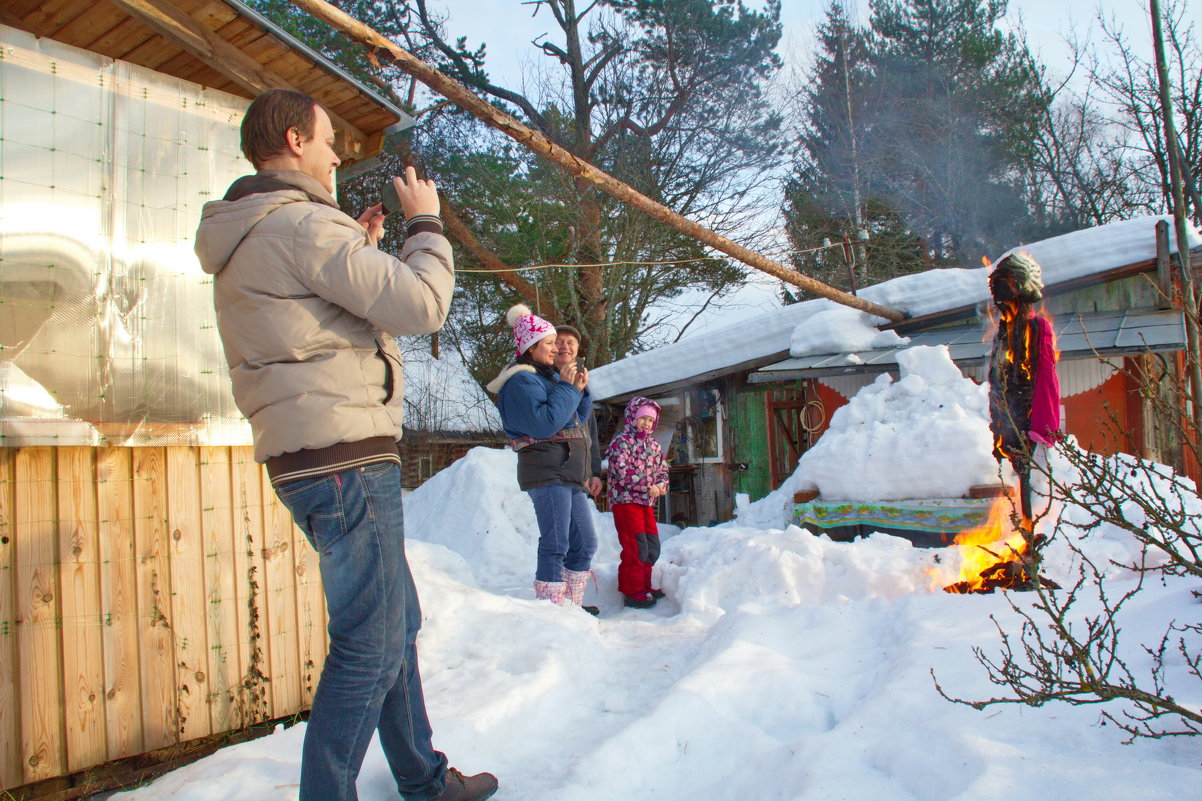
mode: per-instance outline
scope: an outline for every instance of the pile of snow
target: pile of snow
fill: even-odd
[[[792,489],[815,488],[824,499],[868,501],[903,499],[962,497],[972,485],[997,483],[998,465],[992,454],[992,440],[989,428],[987,388],[964,377],[951,359],[946,346],[920,346],[898,352],[900,378],[896,381],[884,373],[833,414],[829,428],[802,457],[790,485]]]
[[[466,456],[433,476],[404,498],[406,538],[443,546],[463,557],[475,582],[494,588],[508,588],[529,585],[532,580],[538,531],[533,505],[525,492],[513,492],[516,486],[517,454],[509,449],[472,448]],[[594,513],[594,526],[598,533],[600,554],[605,557],[617,554],[616,535],[611,516]],[[469,502],[445,503],[447,498],[471,499]]]

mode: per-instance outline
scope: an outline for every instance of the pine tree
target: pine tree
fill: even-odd
[[[793,263],[800,271],[832,285],[851,290],[900,274],[927,268],[922,241],[907,229],[897,210],[878,196],[874,175],[885,167],[878,162],[879,146],[873,141],[875,112],[880,102],[878,82],[874,78],[867,33],[851,24],[842,5],[836,1],[827,8],[826,19],[818,32],[819,53],[810,72],[810,83],[801,96],[803,124],[799,138],[800,160],[786,188],[785,229],[795,253]],[[785,289],[785,300],[799,300]]]
[[[1019,41],[996,28],[1006,8],[1005,0],[872,0],[871,9],[873,75],[881,101],[874,119],[874,139],[884,168],[873,177],[879,194],[895,206],[913,228],[925,238],[932,257],[966,266],[1024,239],[1036,226],[1027,204],[1024,171],[1026,152],[1049,102],[1032,67],[1034,61]]]
[[[803,95],[802,153],[787,192],[785,213],[793,246],[800,251],[849,238],[854,246],[798,254],[798,269],[839,286],[862,285],[897,275],[942,266],[972,266],[1016,243],[1036,238],[1050,229],[1032,178],[1032,144],[1049,102],[1034,61],[1021,41],[1001,33],[996,26],[1005,8],[1004,0],[873,0],[868,29],[856,29],[838,3],[831,6],[819,35],[820,52]],[[855,258],[856,274],[849,274],[847,252]],[[857,244],[861,230],[871,237],[865,245]]]

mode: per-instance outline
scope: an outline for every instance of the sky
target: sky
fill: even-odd
[[[424,688],[437,746],[464,772],[493,771],[501,783],[494,801],[1044,801],[1178,801],[1202,783],[1197,737],[1138,741],[1130,746],[1101,713],[1122,714],[1121,702],[1099,707],[995,705],[981,711],[942,699],[934,682],[952,696],[972,700],[999,696],[972,649],[995,658],[1001,645],[997,628],[1016,633],[1034,594],[951,595],[941,589],[957,579],[962,549],[914,547],[910,540],[878,533],[853,542],[836,542],[789,524],[792,492],[807,484],[834,493],[841,482],[862,500],[915,492],[895,479],[926,469],[925,494],[946,497],[962,491],[966,467],[991,459],[984,389],[959,375],[945,348],[913,348],[897,381],[881,378],[835,415],[830,429],[781,489],[756,502],[740,501],[737,519],[717,527],[677,529],[662,523],[663,549],[653,580],[667,595],[651,610],[624,609],[616,588],[617,548],[611,514],[594,513],[600,545],[585,602],[600,606],[600,617],[533,599],[532,581],[537,531],[532,504],[516,484],[516,455],[508,449],[477,448],[405,498],[407,550],[425,614],[418,643]],[[112,801],[294,801],[304,723],[214,753]],[[1089,528],[1089,514],[1042,495],[1040,532],[1060,531],[1045,549],[1045,576],[1067,586],[1081,565],[1070,540],[1103,568],[1111,597],[1134,587],[1139,547],[1127,532],[1106,524]],[[1171,620],[1197,621],[1196,579],[1151,580],[1123,609],[1123,655],[1139,676],[1151,665],[1140,643],[1157,643]],[[396,801],[396,792],[379,745],[373,741],[357,785],[360,801]],[[1163,677],[1175,699],[1196,709],[1202,704],[1202,687],[1179,658],[1172,658]],[[870,428],[884,433],[904,426],[908,447],[874,448]],[[1100,607],[1087,588],[1068,619],[1075,627]],[[949,453],[949,425],[961,432],[962,451]],[[1201,520],[1202,502],[1190,497],[1185,519]],[[1054,453],[1051,468],[1068,481],[1072,470]]]
[[[553,21],[545,9],[532,16],[531,7],[520,0],[430,0],[431,9],[442,9],[449,14],[448,29],[453,36],[466,36],[469,44],[488,43],[488,68],[495,78],[513,79],[520,76],[523,64],[533,59],[545,58],[528,43],[538,35],[555,29]],[[1147,0],[1009,0],[1007,17],[1022,17],[1034,49],[1051,68],[1068,70],[1069,50],[1064,39],[1075,30],[1086,34],[1092,29],[1099,8],[1122,24],[1134,39],[1149,37],[1148,6]],[[782,23],[784,30],[781,52],[789,64],[804,64],[809,56],[816,28],[823,20],[827,0],[782,0]],[[848,0],[848,8],[858,7],[863,15],[867,15],[868,3],[864,0]]]

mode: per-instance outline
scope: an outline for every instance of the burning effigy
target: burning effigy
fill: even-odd
[[[898,378],[883,373],[836,410],[824,435],[799,458],[798,469],[782,487],[791,500],[788,510],[791,522],[812,532],[843,541],[879,533],[905,538],[916,546],[944,549],[933,553],[930,589],[961,593],[1048,586],[1036,578],[1040,541],[1035,533],[1031,473],[1039,443],[1053,441],[1059,426],[1059,386],[1056,377],[1056,345],[1052,322],[1041,313],[1042,287],[1040,265],[1024,254],[1002,260],[986,281],[991,284],[995,324],[986,336],[990,372],[980,385],[963,373],[946,346],[912,346],[896,352]]]
[[[1037,444],[1051,444],[1060,426],[1059,415],[1060,393],[1056,369],[1057,354],[1054,329],[1048,316],[1037,311],[1035,305],[1042,300],[1042,269],[1028,254],[1011,253],[1000,261],[989,275],[990,293],[998,316],[988,373],[990,425],[994,438],[994,454],[1000,460],[1005,459],[1012,465],[1019,479],[1019,497],[1024,521],[1030,523],[1033,517],[1030,475],[1032,457]]]
[[[955,539],[963,554],[959,580],[943,588],[951,593],[978,593],[1004,589],[1032,590],[1036,585],[1055,586],[1052,582],[1037,575],[1038,550],[1045,538],[1035,533],[1031,474],[1036,447],[1052,443],[1059,429],[1059,384],[1056,372],[1057,351],[1052,321],[1035,306],[1042,300],[1041,266],[1027,254],[1018,252],[1004,257],[989,275],[990,292],[997,316],[988,374],[990,427],[995,458],[1010,463],[1018,480],[1017,502],[1021,517],[1015,514],[1015,502],[1005,493],[996,501],[986,525],[963,532]]]

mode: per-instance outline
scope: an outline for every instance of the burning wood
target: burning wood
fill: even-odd
[[[956,581],[943,587],[944,591],[955,594],[990,593],[996,590],[1011,590],[1028,591],[1040,586],[1047,588],[1058,588],[1057,584],[1036,574],[1036,562],[1037,552],[1047,538],[1042,535],[1032,535],[1014,527],[1012,520],[1012,501],[1006,497],[1000,497],[992,504],[988,521],[980,527],[967,530],[958,535],[953,547],[957,548],[961,561]]]

